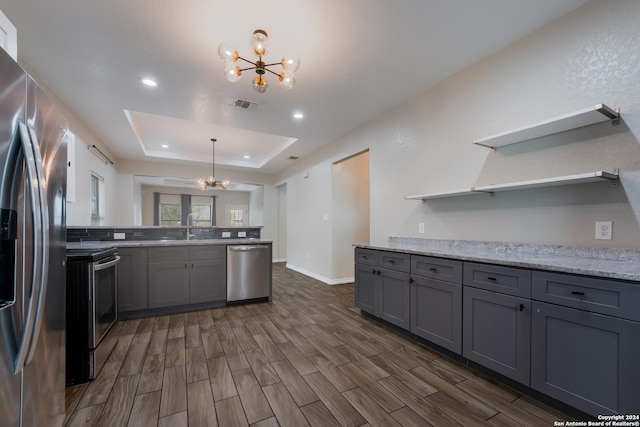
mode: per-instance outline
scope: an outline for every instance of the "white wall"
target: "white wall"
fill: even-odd
[[[260,226],[264,224],[264,187],[260,187],[249,192],[249,225],[254,226]]]
[[[287,203],[287,188],[286,183],[276,187],[277,193],[277,228],[278,242],[277,251],[274,250],[274,260],[282,261],[286,261],[287,257]]]
[[[116,222],[119,215],[118,208],[120,199],[124,197],[122,183],[119,175],[117,171],[112,165],[104,163],[88,150],[87,143],[76,135],[75,144],[75,160],[76,194],[75,202],[67,202],[67,225],[91,225],[91,172],[95,173],[104,179],[105,199],[105,223]]]
[[[640,146],[640,48],[640,2],[594,0],[508,47],[452,76],[300,161],[276,177],[276,182],[286,182],[288,190],[288,265],[333,280],[331,221],[322,221],[322,214],[330,211],[333,198],[331,185],[327,185],[332,162],[366,149],[370,149],[371,183],[371,242],[386,242],[390,235],[451,239],[462,239],[640,249]],[[621,108],[623,123],[617,127],[601,124],[501,149],[494,153],[470,143],[475,139],[602,103]],[[406,195],[462,189],[477,185],[506,182],[619,168],[622,185],[590,184],[436,200],[425,203],[403,200]],[[595,221],[613,220],[613,241],[594,240]],[[426,233],[418,234],[418,222],[426,223]],[[305,171],[310,171],[309,179],[302,178]]]

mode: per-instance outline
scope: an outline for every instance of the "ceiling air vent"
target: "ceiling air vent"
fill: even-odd
[[[297,156],[289,156],[288,159],[291,160],[297,160],[300,158]]]
[[[235,107],[243,109],[250,111],[255,111],[257,108],[257,103],[252,102],[247,100],[239,99],[235,99],[234,104]]]

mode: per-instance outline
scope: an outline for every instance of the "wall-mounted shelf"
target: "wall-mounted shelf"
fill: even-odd
[[[473,141],[474,144],[490,148],[496,148],[561,132],[606,121],[610,121],[614,124],[619,123],[619,111],[611,108],[604,104],[597,104],[597,105],[564,115],[501,133],[478,139]]]
[[[404,199],[411,200],[426,200],[466,196],[470,195],[506,191],[529,189],[565,185],[588,183],[603,181],[617,181],[619,178],[617,169],[614,173],[603,171],[599,171],[570,175],[507,183],[475,187],[469,189],[419,195],[408,196]]]

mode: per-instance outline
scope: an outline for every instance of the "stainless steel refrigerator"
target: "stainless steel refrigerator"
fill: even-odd
[[[67,153],[64,138],[67,126],[64,119],[39,86],[0,48],[0,334],[0,425],[4,427],[25,426],[54,426],[63,424],[65,407],[65,247],[66,237],[65,214]]]

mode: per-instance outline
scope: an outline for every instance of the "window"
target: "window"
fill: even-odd
[[[215,216],[215,196],[199,196],[184,194],[169,194],[156,192],[154,195],[154,225],[169,226],[185,226],[189,220],[189,226],[208,227],[216,225]],[[191,215],[190,219],[187,215]]]
[[[248,205],[225,205],[225,218],[228,226],[246,226],[248,223]]]
[[[91,225],[97,226],[104,225],[104,209],[105,205],[104,200],[104,179],[98,175],[92,172],[91,175]]]
[[[160,194],[159,205],[159,225],[168,226],[177,226],[181,225],[182,217],[182,209],[180,197],[175,195]]]
[[[212,219],[213,197],[207,197],[191,196],[191,213],[193,214],[192,219],[192,225],[197,226],[212,226]]]

